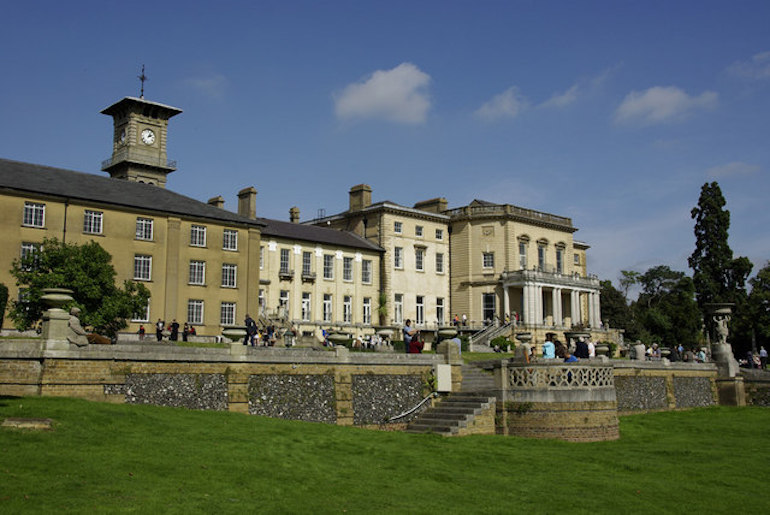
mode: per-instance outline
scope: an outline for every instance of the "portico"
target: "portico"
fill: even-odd
[[[511,272],[505,271],[500,276],[503,316],[515,311],[520,313],[520,324],[528,326],[564,327],[583,326],[597,328],[601,327],[599,292],[599,279],[594,276],[569,275],[531,270],[519,270]]]

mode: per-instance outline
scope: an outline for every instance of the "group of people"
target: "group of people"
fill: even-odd
[[[595,343],[581,336],[575,344],[574,349],[571,349],[566,345],[557,339],[553,333],[548,333],[542,347],[542,357],[545,359],[561,359],[565,362],[574,362],[583,359],[591,359],[596,357],[596,347]]]
[[[279,336],[274,325],[270,324],[262,331],[252,317],[247,313],[244,322],[246,333],[244,340],[243,345],[248,346],[274,346]],[[289,347],[296,345],[296,339],[297,331],[293,326],[290,330],[284,333],[284,337],[286,342],[286,346]]]
[[[169,331],[169,341],[179,341],[180,325],[174,318],[167,327],[165,321],[159,318],[155,325],[156,331],[156,337],[158,342],[162,341],[164,335],[164,331]],[[188,341],[188,336],[193,336],[197,334],[196,331],[195,326],[186,321],[182,328],[182,337],[183,341]],[[143,340],[145,336],[145,328],[141,324],[138,332],[140,340]]]
[[[407,319],[402,331],[403,335],[403,339],[405,346],[405,353],[410,354],[421,353],[424,347],[424,338],[419,329],[413,328],[411,326],[411,320]]]

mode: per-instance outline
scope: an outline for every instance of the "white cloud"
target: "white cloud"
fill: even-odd
[[[580,88],[578,84],[575,84],[565,92],[561,94],[555,94],[549,99],[542,103],[539,107],[554,108],[561,108],[573,103],[577,99]]]
[[[520,114],[528,105],[527,100],[519,93],[518,89],[514,86],[492,98],[475,111],[476,116],[485,120],[491,121],[504,118],[514,118]]]
[[[363,80],[346,86],[343,91],[335,95],[335,113],[339,119],[382,119],[398,123],[417,124],[425,122],[431,103],[427,90],[431,77],[411,63],[403,63],[390,70],[378,70]]]
[[[229,83],[228,79],[224,76],[220,74],[215,74],[208,77],[189,78],[184,80],[184,84],[188,87],[204,95],[217,99],[223,98]]]
[[[717,105],[718,97],[717,93],[712,91],[706,91],[698,96],[691,96],[677,87],[664,87],[656,86],[642,92],[633,91],[627,95],[615,112],[614,118],[616,123],[636,123],[647,125],[681,120],[695,110],[713,108]]]
[[[755,54],[749,61],[737,61],[728,67],[728,72],[741,77],[757,79],[770,79],[770,51]]]
[[[708,178],[719,178],[742,175],[751,175],[760,171],[760,167],[758,165],[754,165],[737,161],[710,168],[706,171]]]

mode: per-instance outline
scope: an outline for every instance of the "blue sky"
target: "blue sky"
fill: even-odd
[[[237,190],[253,185],[258,189],[258,215],[287,221],[290,206],[299,206],[302,220],[347,209],[349,187],[363,182],[373,186],[373,201],[389,200],[405,205],[443,195],[454,208],[477,198],[569,216],[579,229],[574,237],[591,245],[588,268],[602,278],[616,281],[621,269],[643,270],[662,263],[685,272],[694,241],[690,212],[705,181],[719,181],[732,215],[730,244],[736,255],[748,255],[757,269],[770,259],[770,152],[770,1],[585,1],[581,2],[513,1],[149,2],[78,1],[46,2],[32,0],[4,4],[0,40],[0,157],[95,173],[111,151],[112,121],[98,111],[125,96],[138,96],[140,67],[146,64],[145,98],[185,110],[170,122],[168,154],[180,167],[169,178],[168,188],[201,200],[221,194],[235,211]]]

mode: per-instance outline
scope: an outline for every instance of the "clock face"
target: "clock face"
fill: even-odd
[[[155,142],[155,135],[153,131],[149,129],[144,129],[141,133],[141,138],[144,144],[151,145]]]

